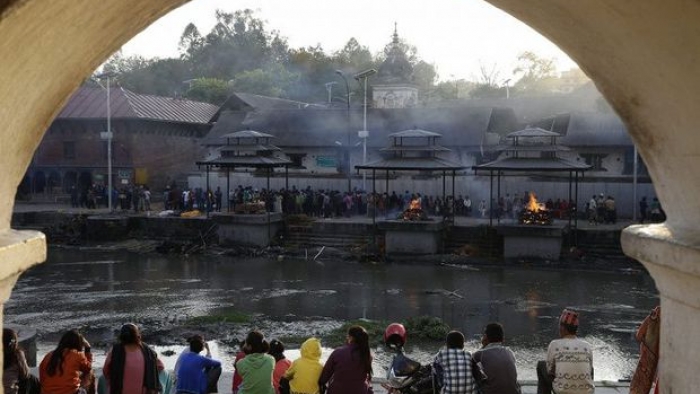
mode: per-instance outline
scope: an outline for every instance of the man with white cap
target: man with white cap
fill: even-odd
[[[577,337],[577,332],[579,324],[579,314],[571,309],[564,309],[559,320],[559,333],[561,338],[554,340],[549,344],[546,361],[540,361],[537,366],[538,382],[538,394],[550,394],[552,390],[557,394],[587,394],[594,393],[595,389],[593,381],[593,367],[592,346],[587,342]]]

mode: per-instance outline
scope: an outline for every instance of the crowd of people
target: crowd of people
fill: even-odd
[[[56,348],[45,355],[39,366],[39,379],[31,374],[23,351],[19,346],[16,332],[8,328],[3,329],[3,386],[5,394],[92,394],[96,392],[114,394],[144,394],[171,393],[171,387],[164,387],[162,378],[164,366],[155,351],[142,341],[139,327],[128,322],[121,327],[117,340],[107,352],[100,379],[95,378],[90,342],[76,330],[70,330],[63,334]],[[373,360],[369,335],[363,326],[354,325],[347,330],[345,344],[333,350],[323,363],[321,341],[314,337],[306,339],[300,347],[300,357],[293,361],[286,358],[284,344],[278,340],[268,341],[260,330],[251,331],[241,343],[233,365],[232,394],[372,394]],[[437,352],[431,364],[433,391],[442,394],[521,394],[514,353],[506,346],[504,328],[499,322],[486,324],[482,332],[481,348],[471,352],[465,349],[465,336],[459,331],[451,331],[446,335],[444,347]],[[590,394],[595,392],[592,345],[578,337],[579,313],[566,307],[558,319],[558,337],[548,344],[545,360],[536,364],[538,394]],[[216,393],[223,363],[213,358],[208,345],[201,335],[194,335],[187,339],[188,345],[179,355],[175,364],[173,394],[199,394]],[[647,394],[654,385],[658,388],[657,367],[658,363],[660,308],[656,307],[642,323],[636,335],[640,345],[640,360],[630,385],[630,394]],[[402,348],[408,334],[401,323],[392,323],[385,329],[384,340],[386,345],[398,350],[397,355],[403,356]],[[389,394],[399,394],[390,384],[383,384]]]
[[[420,209],[432,216],[450,217],[455,216],[517,220],[530,202],[530,192],[508,194],[493,199],[490,203],[485,200],[473,201],[469,195],[448,196],[433,196],[411,191],[384,193],[366,192],[356,188],[350,192],[327,189],[313,189],[309,186],[302,190],[293,185],[290,189],[269,190],[240,185],[226,194],[219,186],[215,190],[202,188],[180,189],[174,184],[167,187],[162,196],[164,210],[185,211],[220,212],[224,210],[234,212],[248,212],[243,208],[248,204],[258,203],[266,212],[278,212],[286,214],[300,214],[320,218],[336,218],[357,216],[391,218],[408,209],[412,201],[417,201]],[[147,185],[131,185],[113,190],[113,206],[124,211],[147,212],[151,210],[151,191]],[[616,202],[613,196],[600,193],[592,196],[582,208],[581,214],[591,225],[604,224],[615,224],[618,220]],[[96,184],[79,192],[74,185],[71,189],[71,206],[76,207],[93,208],[107,207],[106,187]],[[548,198],[537,202],[541,208],[551,212],[554,219],[567,219],[579,214],[574,200],[563,198]],[[656,223],[665,221],[665,214],[657,197],[649,201],[644,196],[639,202],[640,223],[651,222]]]

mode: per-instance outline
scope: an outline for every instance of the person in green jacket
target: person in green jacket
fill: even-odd
[[[319,388],[318,381],[322,371],[323,365],[320,360],[322,354],[320,341],[313,337],[308,339],[302,344],[300,349],[301,357],[295,360],[285,374],[283,378],[289,381],[290,390],[291,394],[315,394],[319,393]]]
[[[275,392],[272,383],[272,377],[275,363],[275,359],[267,353],[269,349],[269,344],[264,339],[263,334],[257,331],[251,331],[247,336],[243,346],[243,350],[246,354],[245,358],[241,359],[235,364],[235,368],[241,376],[243,381],[239,389],[238,394],[274,394]]]

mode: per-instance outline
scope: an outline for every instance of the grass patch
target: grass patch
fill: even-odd
[[[186,321],[186,325],[203,325],[221,323],[248,323],[252,320],[251,316],[242,313],[234,312],[229,312],[231,313],[218,314],[203,316],[198,316],[192,317]]]
[[[405,326],[408,335],[409,341],[444,341],[451,328],[441,319],[437,317],[427,316],[420,316],[422,317],[410,318],[401,323]],[[352,325],[359,325],[365,328],[369,335],[370,346],[382,345],[384,341],[384,331],[391,322],[385,321],[377,321],[355,320],[347,322],[340,327],[323,336],[322,338],[324,346],[335,347],[345,344],[347,331]]]
[[[440,340],[440,341],[444,340],[451,329],[442,319],[436,317],[426,316],[420,316],[422,317],[410,318],[404,323],[409,337],[421,339]]]
[[[346,342],[347,331],[350,327],[355,325],[359,325],[365,328],[368,333],[370,346],[375,346],[383,343],[383,337],[384,331],[389,322],[385,321],[354,320],[345,323],[341,327],[334,330],[323,336],[322,338],[324,346],[333,347],[343,346]]]

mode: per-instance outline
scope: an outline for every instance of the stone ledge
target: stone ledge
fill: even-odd
[[[9,229],[0,233],[0,278],[0,302],[4,303],[10,296],[13,287],[20,274],[29,268],[46,260],[46,241],[45,236],[42,232],[28,230],[26,231],[20,231]]]
[[[0,262],[0,280],[3,280],[11,276],[20,274],[29,268],[46,260],[46,239],[44,234],[37,231],[28,230],[20,231],[9,229],[0,233]]]
[[[653,225],[635,225],[623,230],[621,237],[622,248],[625,254],[639,261],[644,265],[655,280],[657,288],[662,295],[683,304],[691,306],[696,309],[700,309],[700,294],[696,291],[700,283],[700,231],[693,229],[686,229],[679,231],[673,229],[665,224],[657,224]]]

